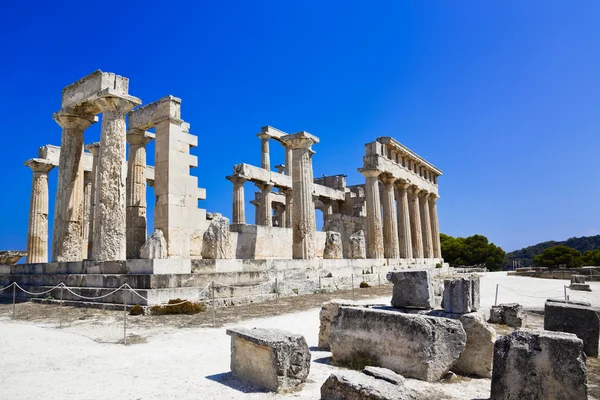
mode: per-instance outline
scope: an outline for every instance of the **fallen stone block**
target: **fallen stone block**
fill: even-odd
[[[428,270],[405,270],[389,272],[386,277],[393,285],[393,294],[391,302],[392,307],[397,308],[410,308],[431,309],[435,307],[435,299],[432,282],[431,272]]]
[[[360,307],[361,305],[357,302],[349,300],[338,299],[334,299],[323,304],[320,313],[320,327],[318,341],[318,347],[323,350],[330,350],[329,340],[331,331],[331,325],[341,306],[353,306]]]
[[[584,351],[587,356],[594,357],[598,357],[599,351],[600,327],[600,319],[596,311],[588,306],[565,303],[551,302],[547,301],[545,304],[544,321],[544,329],[550,331],[566,332],[575,334],[578,338],[582,339]]]
[[[572,283],[569,285],[569,289],[573,290],[582,291],[586,291],[590,292],[592,291],[590,286],[589,284],[581,283]]]
[[[363,230],[359,230],[350,236],[349,241],[349,259],[366,259],[366,240],[365,235]]]
[[[523,306],[516,303],[505,303],[507,304],[493,305],[490,311],[490,319],[487,321],[491,323],[502,324],[517,328],[526,327],[527,323],[527,315],[523,311]]]
[[[477,313],[461,314],[453,314],[435,310],[426,315],[455,319],[461,322],[466,334],[466,341],[465,348],[456,363],[452,368],[453,371],[462,375],[490,378],[492,374],[492,365],[496,335],[495,329],[485,322],[482,316]]]
[[[145,259],[166,259],[168,256],[167,247],[167,243],[162,231],[157,228],[150,236],[140,250],[140,258]]]
[[[467,278],[457,278],[459,279],[444,280],[443,308],[445,312],[449,313],[464,314],[474,311],[473,308],[472,281]]]
[[[219,214],[213,214],[210,219],[210,223],[206,231],[203,235],[202,256],[205,259],[229,259],[233,258],[232,252],[231,235],[229,228],[229,219]]]
[[[559,332],[539,331],[520,329],[500,338],[495,342],[491,391],[491,400],[540,399],[580,400],[587,399],[587,380],[586,357],[583,351],[583,341],[572,334]]]
[[[343,254],[342,241],[341,234],[338,232],[330,231],[326,231],[326,237],[325,246],[323,256],[324,259],[343,259]]]
[[[309,374],[311,355],[306,341],[303,336],[275,329],[259,329],[233,328],[226,331],[231,338],[231,368],[233,376],[256,387],[275,392],[292,389],[304,382]]]
[[[573,284],[584,284],[586,283],[585,276],[583,275],[576,275],[574,273],[571,277],[570,283]]]
[[[364,369],[363,373],[356,371],[345,371],[335,372],[331,374],[321,387],[321,400],[416,400],[425,399],[425,397],[419,395],[412,390],[404,386],[404,381],[402,377],[390,371],[385,374],[387,378],[379,378],[368,373]],[[396,379],[388,379],[394,375]],[[395,380],[395,383],[389,380]]]
[[[331,348],[333,364],[358,369],[368,365],[387,368],[406,377],[429,381],[437,381],[453,367],[463,351],[467,340],[464,328],[459,321],[443,318],[379,309],[351,307],[341,307],[332,325],[329,343]]]

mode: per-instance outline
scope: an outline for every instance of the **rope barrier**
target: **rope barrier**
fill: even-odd
[[[500,285],[497,285],[500,287],[514,294],[520,295],[521,296],[530,298],[547,299],[562,299],[563,297],[564,296],[557,297],[537,296],[533,296],[526,294],[520,293],[504,286]],[[561,289],[563,288],[562,286]],[[555,290],[557,289],[552,289]]]
[[[124,284],[118,288],[107,294],[96,297],[90,297],[81,295],[74,292],[68,287],[65,286],[65,289],[72,294],[77,297],[88,300],[93,300],[105,298],[110,296],[119,291],[125,289],[127,284]]]
[[[15,282],[14,282],[9,285],[3,288],[0,288],[0,292],[1,292],[14,286],[15,284]]]
[[[51,292],[56,289],[59,289],[63,284],[64,283],[60,283],[52,288],[42,292],[32,292],[28,291],[23,288],[18,284],[15,281],[13,284],[22,291],[30,295],[37,296],[46,294]]]

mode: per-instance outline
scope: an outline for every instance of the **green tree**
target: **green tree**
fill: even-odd
[[[583,259],[580,251],[563,245],[558,245],[545,249],[542,254],[535,256],[533,260],[534,265],[541,267],[546,267],[550,269],[560,268],[558,267],[574,268],[581,267],[583,263]]]
[[[480,265],[484,264],[489,270],[500,270],[506,254],[501,248],[488,241],[488,238],[482,235],[474,235],[466,238],[454,237],[442,234],[440,236],[441,241],[442,255],[445,261],[453,265],[463,265],[467,266]]]
[[[600,266],[600,249],[597,249],[593,250],[588,250],[584,252],[583,257],[583,264],[589,266]]]

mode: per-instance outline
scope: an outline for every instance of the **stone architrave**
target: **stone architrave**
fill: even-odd
[[[323,258],[326,259],[342,259],[343,257],[342,238],[340,232],[328,231],[326,233],[326,238],[324,251]]]
[[[95,216],[95,207],[97,203],[97,199],[98,175],[98,159],[100,146],[100,142],[95,142],[89,144],[85,146],[85,149],[89,151],[93,156],[92,169],[92,183],[91,188],[90,209],[88,229],[88,235],[87,252],[88,258],[91,258],[93,251],[94,220]]]
[[[402,181],[396,181],[395,185],[396,189],[397,212],[398,224],[399,250],[399,257],[405,259],[413,259],[410,219],[409,206],[407,190],[410,184]]]
[[[413,257],[418,258],[423,258],[424,256],[423,247],[420,210],[418,193],[419,194],[420,190],[417,186],[411,185],[408,190],[409,204],[410,216],[411,234],[413,253]]]
[[[421,222],[423,238],[423,250],[424,258],[433,258],[432,236],[431,229],[431,224],[429,202],[429,194],[424,190],[419,193],[419,202],[421,218]]]
[[[126,211],[127,259],[136,259],[140,258],[140,250],[146,241],[147,222],[146,185],[146,179],[145,175],[146,167],[146,145],[155,138],[153,134],[140,129],[133,129],[127,132],[126,138],[129,145],[129,150],[126,187],[126,198],[127,206]]]
[[[600,318],[595,310],[588,306],[584,306],[575,304],[550,301],[546,301],[544,313],[544,329],[550,331],[555,331],[572,333],[582,340],[585,354],[590,357],[598,357],[599,353],[600,325]]]
[[[393,176],[386,174],[381,174],[380,178],[383,185],[383,228],[384,250],[384,257],[390,259],[400,258],[396,208],[394,189],[394,184],[396,180]]]
[[[374,169],[359,169],[359,172],[366,178],[365,191],[367,210],[367,230],[366,234],[367,244],[366,248],[367,258],[372,259],[379,259],[384,258],[384,248],[382,227],[381,208],[379,185],[379,179],[377,179],[382,172]]]
[[[431,226],[431,230],[433,253],[433,258],[442,258],[441,249],[441,245],[439,227],[439,223],[437,209],[437,200],[439,197],[435,193],[431,193],[429,200],[429,210]]]
[[[27,160],[24,164],[33,170],[33,178],[30,203],[29,222],[27,242],[27,263],[44,263],[48,262],[48,215],[49,211],[48,176],[49,171],[53,168],[53,164],[48,160],[37,158]]]
[[[233,376],[256,387],[275,392],[293,389],[304,382],[309,375],[311,354],[306,341],[303,336],[276,329],[260,329],[234,328],[226,330],[226,334],[231,336],[231,368]]]
[[[127,241],[126,226],[126,115],[135,106],[141,104],[140,100],[130,95],[111,96],[96,98],[95,105],[103,112],[98,169],[97,203],[95,207],[94,238],[92,259],[96,261],[107,261],[126,260],[126,245]]]
[[[273,184],[255,182],[255,184],[261,191],[261,199],[260,206],[261,210],[259,214],[261,218],[257,224],[257,225],[268,226],[272,226],[272,220],[273,212],[271,196],[271,192],[273,188]]]
[[[260,133],[256,135],[261,139],[261,166],[263,169],[270,170],[270,159],[269,140],[270,136],[268,134],[264,133]]]
[[[568,333],[519,329],[497,339],[494,348],[493,366],[491,388],[491,400],[538,399],[581,400],[588,398],[586,358],[583,351],[583,342],[573,334]]]
[[[81,261],[83,257],[82,245],[83,217],[83,167],[84,131],[98,119],[95,115],[86,113],[78,113],[70,111],[60,111],[54,114],[55,121],[63,128],[59,161],[58,182],[56,196],[52,243],[52,259],[56,262]]]
[[[245,215],[245,207],[244,184],[247,180],[246,177],[236,175],[225,177],[232,182],[233,186],[233,201],[232,224],[246,224]]]
[[[429,270],[404,270],[402,271],[395,271],[389,272],[386,276],[387,280],[393,283],[393,294],[391,302],[392,307],[397,308],[408,308],[431,309],[435,307],[435,297],[433,289],[431,273]]]
[[[312,160],[310,147],[314,144],[319,142],[318,138],[304,131],[298,133],[284,136],[282,140],[285,144],[293,149],[292,186],[292,211],[291,216],[293,233],[293,259],[311,259],[315,258],[315,237],[316,225],[313,199]]]

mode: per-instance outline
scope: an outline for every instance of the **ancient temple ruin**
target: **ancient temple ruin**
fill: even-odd
[[[344,174],[314,178],[312,159],[320,139],[306,131],[290,134],[267,125],[258,132],[262,150],[261,167],[244,163],[236,164],[227,179],[233,184],[232,221],[198,207],[198,200],[206,199],[206,190],[199,187],[198,178],[190,174],[190,168],[198,166],[198,159],[189,152],[199,141],[181,115],[181,99],[170,95],[144,105],[140,99],[129,94],[129,79],[114,74],[97,71],[63,89],[61,108],[53,117],[63,130],[60,146],[47,145],[40,147],[37,156],[24,163],[33,171],[27,249],[27,264],[0,271],[17,282],[26,275],[77,274],[88,277],[94,274],[116,274],[124,282],[149,290],[148,297],[158,301],[203,284],[210,273],[238,274],[231,281],[250,283],[243,275],[246,271],[261,271],[260,282],[271,285],[275,276],[287,281],[293,270],[304,279],[329,278],[367,269],[381,271],[412,265],[431,267],[442,263],[437,212],[438,182],[441,171],[391,137],[380,137],[366,145],[362,164],[356,163],[366,183],[348,186]],[[139,275],[186,274],[196,280],[185,287],[174,283],[162,288],[152,283],[140,283]],[[59,168],[52,241],[48,229],[48,173],[53,168]],[[255,206],[255,225],[247,224],[244,184],[250,180],[258,189],[250,203]],[[276,142],[285,148],[285,164],[271,168],[269,145]],[[152,185],[156,196],[153,227],[147,227],[146,188]],[[85,130],[98,121],[99,113],[102,117],[100,142],[85,144]],[[155,166],[146,165],[146,146],[153,139],[155,143]],[[322,210],[322,230],[317,232],[315,210]],[[94,288],[107,288],[104,283],[96,282]],[[52,260],[48,259],[50,242],[52,247]],[[160,232],[148,239],[148,232]]]

